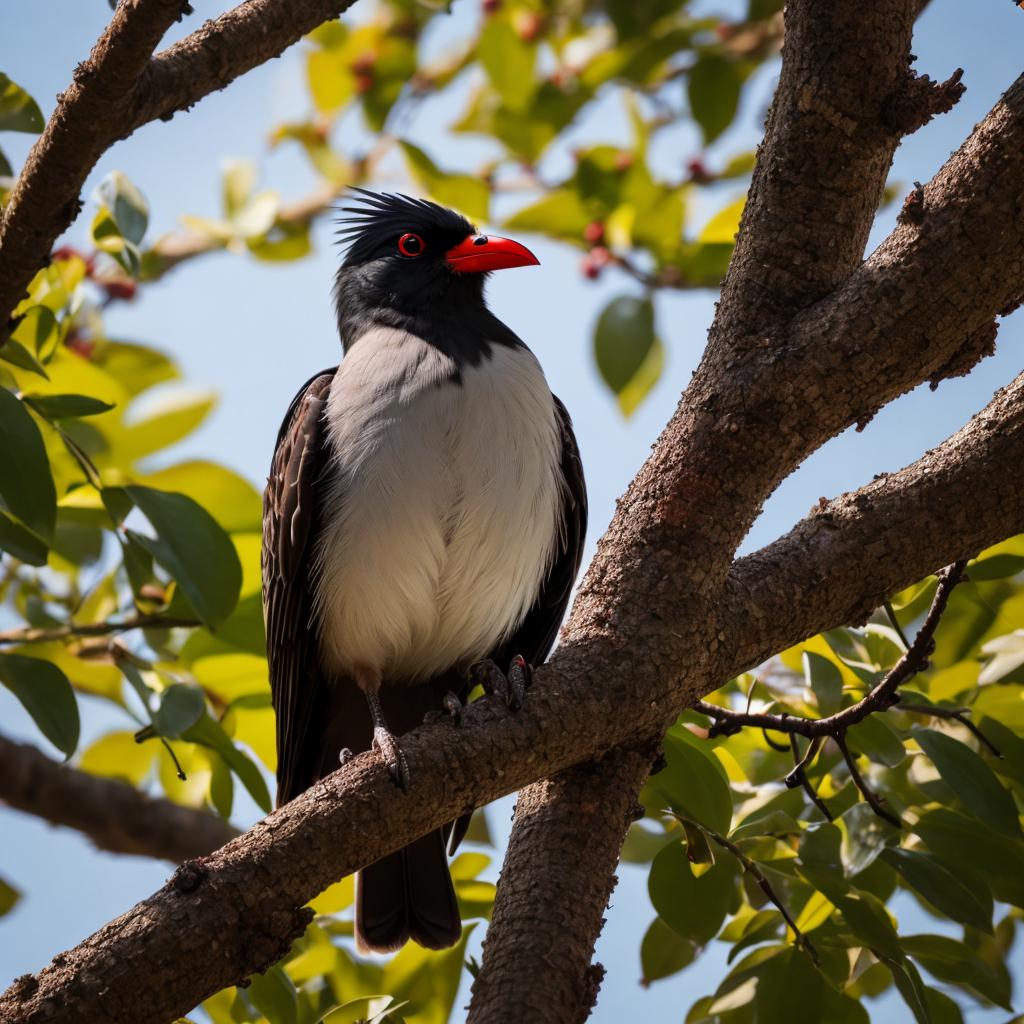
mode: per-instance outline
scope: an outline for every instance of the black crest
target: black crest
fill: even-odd
[[[402,194],[376,193],[352,186],[351,191],[358,194],[354,200],[362,205],[342,207],[337,236],[342,244],[348,246],[345,264],[357,264],[373,258],[382,247],[393,246],[398,237],[407,232],[458,240],[476,232],[475,226],[464,217],[452,210],[429,201],[410,197]]]

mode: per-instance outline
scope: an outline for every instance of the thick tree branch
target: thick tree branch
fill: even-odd
[[[948,564],[1024,530],[1024,502],[1018,469],[1024,459],[1024,378],[1023,374],[1003,390],[961,430],[912,465],[894,474],[883,474],[860,489],[819,505],[787,534],[757,552],[736,561],[728,577],[720,623],[734,643],[729,659],[731,675],[753,668],[777,652],[780,637],[806,638],[838,624],[860,624],[892,593],[913,584],[940,565]],[[857,572],[836,573],[837,566],[856,567]]]
[[[62,94],[44,132],[32,150],[7,203],[0,229],[0,323],[4,322],[21,299],[34,274],[45,264],[55,239],[70,225],[81,209],[80,190],[90,170],[111,145],[156,118],[167,119],[283,51],[320,24],[348,9],[355,0],[248,0],[151,59],[151,54],[170,24],[181,17],[188,5],[179,0],[121,0],[107,30],[96,44],[89,59],[77,68],[72,85]]]
[[[475,981],[468,1023],[516,1019],[533,1022],[553,1017],[567,1024],[582,1024],[592,1008],[592,974],[588,972],[593,947],[591,937],[601,932],[604,912],[615,884],[620,848],[638,807],[635,796],[650,772],[651,750],[618,749],[597,762],[586,763],[522,791],[517,800],[515,838],[505,856],[499,888],[502,898],[497,902],[484,944],[484,963],[503,962],[506,955],[515,958],[516,972],[484,970]],[[549,904],[536,898],[535,886],[551,887],[568,886],[568,896]],[[600,799],[595,798],[595,782],[609,783]],[[575,809],[571,819],[561,811],[567,803]]]
[[[76,67],[71,85],[59,98],[57,108],[33,148],[9,198],[0,223],[0,325],[18,303],[36,271],[46,264],[54,239],[74,221],[82,206],[78,195],[86,177],[100,156],[123,132],[127,98],[131,97],[136,81],[168,27],[183,15],[183,0],[122,0],[87,60]]]
[[[142,855],[177,862],[210,853],[238,835],[238,831],[227,823],[206,812],[181,806],[164,799],[150,797],[126,783],[91,775],[54,761],[32,746],[0,737],[0,802],[14,809],[41,817],[54,824],[76,829],[89,837],[98,848],[112,852]]]

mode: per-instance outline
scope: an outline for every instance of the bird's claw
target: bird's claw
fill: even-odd
[[[353,759],[354,755],[353,751],[349,747],[345,747],[340,750],[338,755],[339,761],[339,765],[343,766]]]
[[[517,711],[522,707],[526,690],[530,684],[532,671],[529,665],[521,655],[516,655],[511,662],[508,672],[504,673],[494,661],[489,659],[478,666],[481,677],[480,681],[486,693],[499,696],[511,710]]]
[[[460,699],[453,691],[449,690],[445,694],[441,701],[441,708],[429,710],[423,717],[423,725],[434,724],[444,721],[449,721],[456,726],[460,725],[464,707]]]
[[[380,727],[375,727],[373,737],[373,747],[380,752],[386,767],[393,780],[404,792],[408,792],[410,781],[410,774],[407,760],[403,751],[393,735],[387,729]]]

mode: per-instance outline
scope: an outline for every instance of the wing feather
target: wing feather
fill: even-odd
[[[316,635],[312,622],[312,560],[318,531],[327,454],[322,414],[334,372],[328,369],[310,379],[293,399],[280,429],[264,496],[262,561],[264,609],[272,699],[276,714],[278,765],[278,804],[289,801],[315,780],[321,754],[318,744],[309,735],[314,707],[322,704],[327,684],[320,671]]]

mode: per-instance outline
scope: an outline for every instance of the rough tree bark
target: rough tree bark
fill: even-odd
[[[309,918],[301,906],[328,884],[464,811],[620,745],[646,742],[697,697],[714,689],[736,670],[733,651],[777,650],[864,612],[865,576],[873,593],[891,593],[952,558],[923,547],[918,523],[901,535],[873,512],[928,486],[929,461],[880,483],[867,508],[842,509],[842,532],[888,533],[887,561],[819,561],[813,569],[828,574],[832,619],[822,621],[818,604],[792,596],[805,618],[783,609],[779,623],[736,615],[736,600],[757,591],[757,580],[728,581],[732,554],[766,496],[800,460],[831,436],[920,382],[968,364],[984,350],[974,339],[1020,294],[1024,232],[1024,80],[1018,81],[924,191],[922,215],[902,224],[865,265],[857,267],[880,182],[903,123],[880,128],[882,95],[861,78],[840,93],[866,120],[844,119],[846,107],[819,103],[817,78],[775,110],[770,134],[798,146],[820,130],[871,181],[849,180],[822,205],[796,174],[795,153],[766,141],[722,306],[702,364],[651,456],[623,500],[586,578],[561,647],[542,670],[518,715],[489,699],[468,708],[462,728],[439,724],[420,728],[403,741],[414,780],[408,795],[396,789],[372,753],[363,755],[208,858],[184,865],[167,886],[42,971],[18,980],[0,1000],[0,1016],[13,1023],[62,1019],[157,1022],[173,1019],[216,990],[276,961]],[[1021,494],[1005,461],[1024,457],[1020,423],[1024,381],[1019,381],[941,450],[940,458],[992,484],[991,516],[975,517],[974,491],[943,510],[949,524],[965,519],[954,557],[967,555],[1020,529]],[[835,247],[816,250],[818,263],[847,262],[846,270],[808,267],[810,286],[795,279],[783,244],[809,246],[814,222]],[[899,4],[863,6],[857,16],[908,37],[910,7]],[[896,110],[921,90],[904,65],[901,72],[881,72]],[[787,182],[798,191],[790,235],[780,217]],[[801,587],[799,550],[790,565],[774,566],[789,587]],[[804,132],[783,124],[785,110],[803,122]],[[812,4],[802,0],[793,16],[811,18]],[[776,242],[766,248],[755,236],[763,230]],[[1010,439],[994,455],[994,434]],[[890,39],[889,58],[906,50]],[[837,235],[830,217],[846,224]]]
[[[910,70],[912,26],[924,6],[916,0],[867,4],[846,0],[828,6],[804,1],[787,5],[782,72],[767,122],[736,248],[713,323],[705,363],[717,355],[720,360],[785,359],[785,339],[796,316],[832,294],[859,266],[899,138],[953,105],[963,91],[959,71],[940,86]],[[511,886],[500,886],[470,1009],[469,1024],[490,1024],[526,1015],[539,1022],[560,1020],[561,1008],[536,999],[536,993],[573,986],[578,999],[586,1000],[588,968],[603,919],[578,912],[600,863],[588,854],[592,844],[601,849],[619,835],[617,818],[611,813],[603,827],[590,828],[568,871],[534,874],[528,895]],[[675,527],[690,534],[690,556],[712,577],[728,563],[708,548],[709,533],[718,532],[730,558],[764,499],[810,450],[805,440],[779,437],[776,449],[759,468],[741,463],[732,470],[750,489],[725,491],[732,506],[719,511],[735,525],[731,533],[721,531],[703,494],[677,515]],[[543,800],[542,822],[535,806],[550,787],[544,782],[519,798],[532,811],[527,822],[514,824],[502,876],[518,864],[548,861],[578,836],[571,799]],[[534,942],[544,949],[558,942],[560,923],[571,908],[581,921],[562,958],[539,958],[529,971],[521,970],[524,929],[531,928]],[[571,769],[561,787],[569,794],[586,778],[600,805],[623,783],[611,769],[592,764]],[[739,380],[733,389],[743,406],[736,426],[759,424]],[[847,372],[843,364],[854,354],[836,345],[836,375]],[[818,392],[812,383],[807,398],[832,400],[833,384]],[[852,304],[838,310],[843,317],[868,307]],[[775,418],[770,412],[759,423],[768,434]],[[645,779],[638,776],[629,795],[635,798]],[[967,353],[962,360],[969,368],[975,360]],[[718,392],[705,399],[718,404]],[[718,448],[709,457],[718,462]]]
[[[137,854],[178,862],[210,853],[239,835],[238,830],[209,813],[181,806],[164,799],[150,797],[125,782],[93,776],[53,761],[33,746],[0,737],[0,802],[14,809],[42,817],[53,824],[73,828],[86,834],[98,848],[117,853]]]

